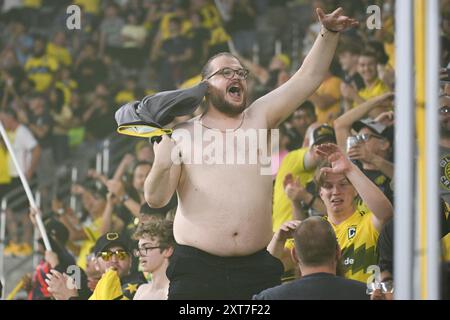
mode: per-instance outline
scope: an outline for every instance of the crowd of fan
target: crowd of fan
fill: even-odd
[[[159,91],[188,87],[200,81],[200,71],[209,56],[221,51],[232,51],[250,72],[248,82],[252,101],[285,83],[309,50],[320,29],[320,24],[309,18],[312,23],[303,27],[303,39],[299,61],[292,61],[292,54],[273,52],[259,65],[252,57],[257,31],[265,23],[282,29],[287,21],[279,21],[279,12],[287,12],[286,1],[201,1],[102,1],[98,0],[52,1],[29,0],[7,9],[5,0],[1,18],[0,59],[0,119],[8,131],[27,178],[37,177],[39,186],[44,192],[49,185],[55,166],[89,147],[94,147],[115,130],[114,113],[120,105]],[[317,91],[280,126],[280,137],[279,166],[273,166],[274,189],[273,202],[273,239],[267,250],[284,262],[286,283],[300,277],[302,272],[289,253],[294,246],[310,247],[302,241],[306,227],[299,229],[300,221],[307,219],[311,228],[328,232],[318,221],[307,217],[327,215],[327,209],[318,192],[324,182],[314,173],[321,168],[319,146],[325,143],[336,143],[393,204],[394,200],[394,169],[394,103],[395,61],[393,1],[378,1],[382,5],[383,29],[370,31],[362,22],[360,28],[343,33],[329,74]],[[175,196],[165,208],[151,209],[144,200],[144,181],[152,167],[153,149],[147,141],[138,141],[134,154],[126,154],[109,177],[90,169],[84,182],[72,186],[71,192],[80,199],[83,209],[82,216],[69,207],[66,197],[55,197],[51,202],[51,210],[44,213],[53,251],[45,251],[41,241],[39,251],[44,257],[33,275],[22,278],[29,299],[165,299],[169,285],[165,273],[174,244],[172,222],[177,203]],[[349,271],[340,261],[334,265],[340,275],[366,283],[368,267],[373,264],[381,267],[381,285],[368,291],[375,298],[389,298],[392,293],[393,262],[392,247],[392,219],[383,223],[370,246],[362,243],[374,255],[358,270]],[[32,254],[30,217],[8,211],[8,245],[4,254],[20,256]],[[312,8],[321,7],[327,10],[342,5],[348,14],[362,20],[366,18],[366,2],[323,1],[290,1],[290,5],[302,9],[305,17],[313,16]],[[442,81],[439,111],[441,128],[440,158],[448,157],[450,149],[450,84]],[[0,198],[20,185],[18,174],[10,163],[4,145],[0,143]],[[65,7],[73,2],[83,9],[82,30],[75,32],[63,31],[55,26],[66,18]],[[448,236],[448,209],[450,188],[442,183],[441,193],[444,259],[450,261],[450,247]],[[450,16],[444,14],[442,24],[442,68],[449,68]],[[75,264],[83,269],[79,288],[67,286],[67,268]],[[358,211],[369,211],[361,196],[356,205]],[[353,255],[353,247],[342,253],[342,262]],[[450,2],[441,0],[442,12],[450,12]],[[277,298],[272,292],[254,298]],[[347,243],[337,235],[341,248]],[[19,219],[23,228],[20,234],[17,229]],[[443,71],[441,79],[448,77]]]

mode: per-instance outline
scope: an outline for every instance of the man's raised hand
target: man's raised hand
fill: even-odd
[[[359,22],[356,20],[343,15],[343,10],[341,6],[330,14],[325,14],[321,8],[316,8],[316,13],[321,24],[328,30],[334,32],[338,32],[343,31],[349,28],[358,26]]]

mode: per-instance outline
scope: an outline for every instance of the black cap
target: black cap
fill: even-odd
[[[317,128],[313,131],[312,138],[310,142],[310,146],[318,145],[324,143],[336,143],[336,138],[335,133],[333,128],[327,124],[323,124]]]
[[[122,247],[125,251],[130,252],[127,239],[118,233],[114,232],[110,232],[101,236],[96,242],[94,248],[94,253],[96,257],[100,252],[101,252],[113,246],[118,246]]]
[[[69,239],[69,232],[65,225],[59,221],[55,219],[52,218],[45,222],[45,228],[48,235],[51,236],[62,245],[65,245]]]

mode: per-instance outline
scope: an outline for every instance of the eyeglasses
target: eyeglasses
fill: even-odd
[[[450,111],[450,106],[441,106],[441,108],[439,110],[441,115],[448,114]]]
[[[105,261],[110,261],[114,255],[120,260],[122,261],[126,259],[128,257],[128,253],[126,251],[122,250],[117,250],[115,251],[104,251],[99,253],[98,257],[100,257]]]
[[[394,291],[394,284],[393,280],[386,280],[388,281],[378,282],[372,282],[367,284],[366,294],[369,295],[373,294],[374,291],[378,289],[379,290],[383,293],[393,293]]]
[[[148,251],[151,250],[159,248],[163,248],[160,246],[152,246],[150,247],[139,247],[138,249],[134,249],[133,251],[133,255],[136,257],[141,257],[146,256],[148,255]]]
[[[237,78],[242,80],[246,79],[249,73],[249,71],[248,70],[243,68],[239,69],[234,69],[226,67],[227,68],[224,68],[220,69],[212,74],[208,77],[206,79],[208,80],[217,74],[221,74],[224,78],[228,79],[232,79],[236,73]]]
[[[357,141],[361,141],[366,142],[372,137],[379,139],[385,139],[382,136],[370,133],[366,133],[364,134],[360,134],[356,135]]]

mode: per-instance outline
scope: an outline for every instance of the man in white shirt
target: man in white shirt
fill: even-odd
[[[41,151],[40,147],[29,129],[18,121],[16,112],[10,108],[0,112],[0,120],[4,126],[20,167],[29,181],[32,178],[38,165]],[[5,249],[5,254],[10,255],[25,256],[32,253],[31,242],[32,230],[30,222],[26,213],[29,206],[25,198],[13,207],[8,206],[7,215],[7,228],[10,241],[9,245]],[[21,183],[18,172],[10,156],[9,159],[9,170],[12,180],[7,190],[11,191],[21,187]],[[24,232],[22,242],[19,241],[19,235],[17,232],[17,226],[19,219],[22,223]],[[25,192],[19,192],[14,195],[16,196],[8,198],[8,202],[12,204],[19,197],[23,198]]]

